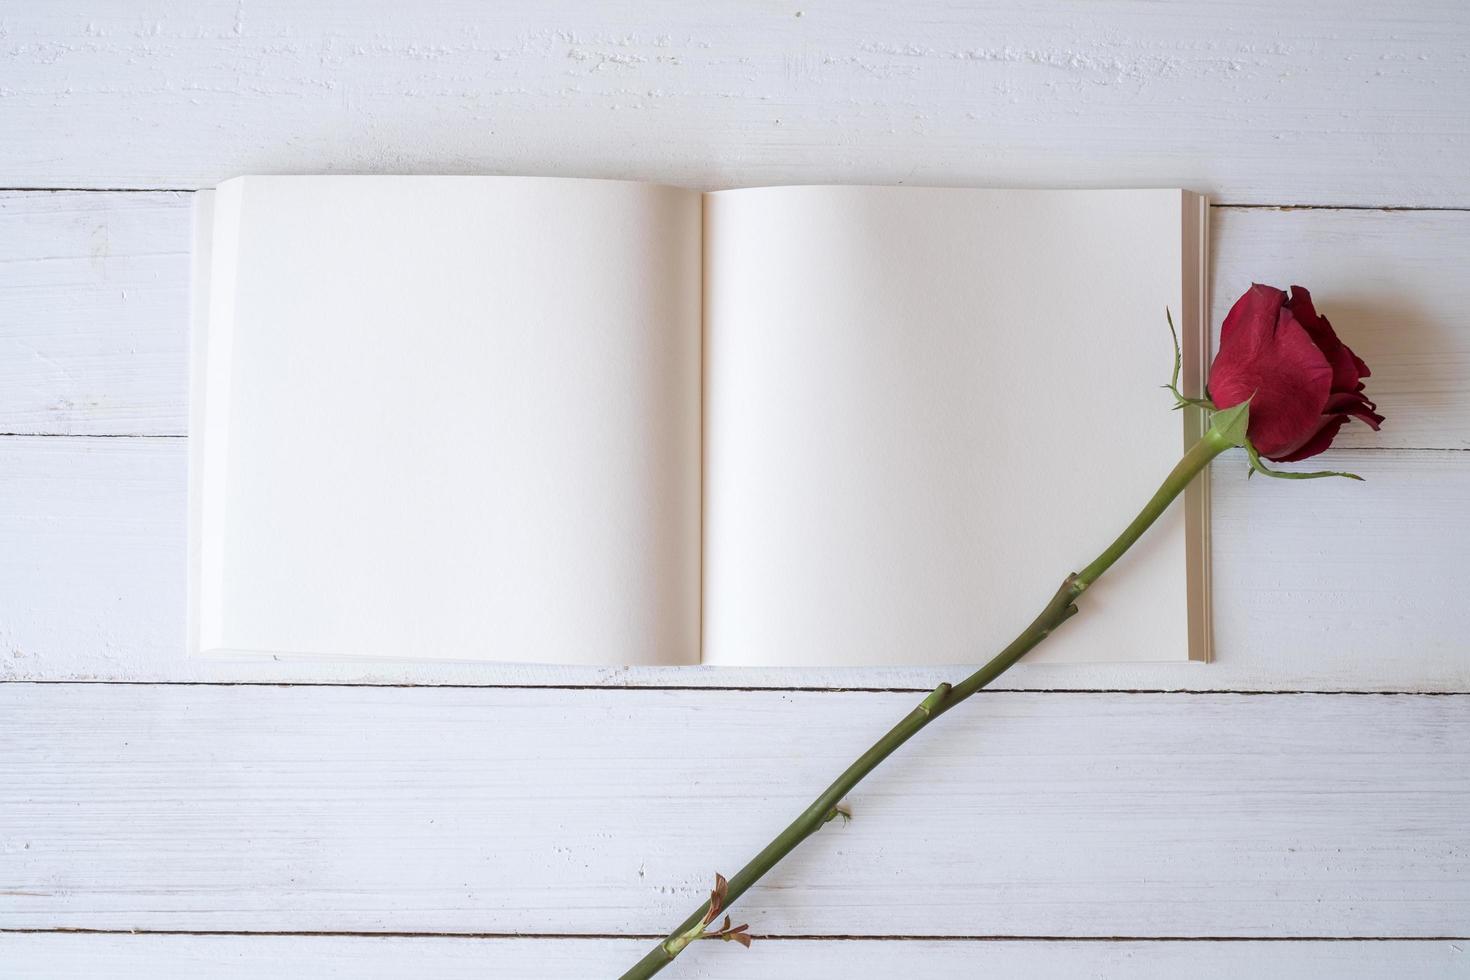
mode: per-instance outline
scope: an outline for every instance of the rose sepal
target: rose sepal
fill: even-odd
[[[1211,418],[1211,428],[1205,437],[1223,442],[1230,447],[1249,447],[1248,431],[1250,399],[1233,406],[1215,412]]]
[[[1246,439],[1243,445],[1247,453],[1250,465],[1248,478],[1255,473],[1278,479],[1298,480],[1337,477],[1363,482],[1364,478],[1351,472],[1341,471],[1292,472],[1273,470],[1266,466],[1256,448]]]

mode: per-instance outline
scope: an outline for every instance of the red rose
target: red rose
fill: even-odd
[[[1377,430],[1383,419],[1362,391],[1370,369],[1338,338],[1327,319],[1316,313],[1307,289],[1292,285],[1291,296],[1272,286],[1254,284],[1231,308],[1222,325],[1220,347],[1209,374],[1208,394],[1220,410],[1250,400],[1248,437],[1258,452],[1270,460],[1284,462],[1304,459],[1326,451],[1344,423],[1354,416]]]

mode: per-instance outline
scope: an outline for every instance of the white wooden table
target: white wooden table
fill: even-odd
[[[1330,462],[1366,475],[1367,484],[1249,482],[1235,457],[1215,467],[1217,664],[1022,668],[911,745],[853,796],[853,824],[825,829],[742,902],[756,948],[703,943],[667,975],[704,978],[948,976],[1470,976],[1470,641],[1465,640],[1470,528],[1470,8],[1463,2],[996,2],[487,5],[466,0],[22,2],[0,5],[0,325],[0,977],[594,977],[614,975],[699,900],[714,870],[732,871],[851,756],[949,671],[598,670],[449,665],[188,662],[182,658],[189,191],[241,172],[456,172],[615,176],[714,186],[820,181],[990,185],[1184,185],[1213,194],[1215,314],[1251,280],[1306,283],[1375,372],[1371,390],[1390,419],[1380,436],[1355,432]]]

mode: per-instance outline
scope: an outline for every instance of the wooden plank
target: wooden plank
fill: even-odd
[[[1202,980],[1232,980],[1244,976],[1329,976],[1342,980],[1391,980],[1463,976],[1470,967],[1470,949],[1464,941],[1256,942],[874,941],[787,940],[757,943],[750,951],[708,944],[690,949],[667,975],[688,980],[767,980],[773,977],[836,980],[913,975],[917,970],[932,976],[1023,976],[1037,980],[1073,980],[1077,977],[1126,976],[1140,980],[1170,980],[1185,975]],[[0,960],[18,976],[86,980],[186,976],[200,980],[314,980],[325,977],[394,980],[409,975],[440,980],[524,980],[528,977],[612,977],[643,954],[646,940],[492,939],[425,937],[360,937],[0,934]]]
[[[0,432],[32,434],[179,435],[187,433],[187,351],[190,198],[182,194],[61,193],[0,193],[0,301],[10,313],[0,320]],[[1214,323],[1218,326],[1230,303],[1252,280],[1311,286],[1340,329],[1374,367],[1372,390],[1391,422],[1378,435],[1350,426],[1343,445],[1380,448],[1470,448],[1470,391],[1461,381],[1470,371],[1470,278],[1461,274],[1459,257],[1470,251],[1470,213],[1214,208]]]
[[[487,6],[468,0],[435,3],[150,0],[108,10],[73,0],[7,9],[1,186],[193,188],[242,172],[509,172],[642,178],[702,185],[827,181],[991,185],[1189,185],[1235,203],[1467,206],[1470,174],[1464,166],[1470,92],[1470,10],[1458,0],[1434,0],[1366,12],[1355,4],[1200,2],[1166,10],[1127,0],[982,5],[920,0],[897,14],[889,3],[751,5],[616,2],[557,13],[531,0]]]
[[[187,386],[190,194],[4,193],[0,195],[0,419],[0,432],[64,434],[173,434],[187,431]]]
[[[270,931],[654,934],[684,916],[718,870],[733,871],[867,744],[916,703],[915,694],[80,685],[0,685],[0,794],[5,858],[0,867],[0,928]],[[1188,695],[992,693],[925,732],[854,794],[852,824],[830,826],[751,894],[741,912],[756,933],[803,936],[1264,937],[1460,937],[1470,909],[1470,696]]]
[[[1217,662],[1209,664],[1020,665],[999,681],[1002,688],[1470,691],[1470,645],[1464,637],[1457,555],[1470,553],[1470,525],[1462,513],[1470,492],[1470,452],[1346,452],[1331,459],[1368,477],[1366,483],[1245,480],[1243,459],[1227,457],[1215,466],[1214,562]],[[56,439],[40,437],[0,439],[0,611],[0,680],[290,681],[637,686],[925,688],[960,675],[961,668],[775,669],[545,667],[485,664],[297,661],[216,662],[184,659],[186,444],[177,439]],[[1085,612],[1066,628],[1086,629]],[[1018,626],[1033,610],[1017,609]]]

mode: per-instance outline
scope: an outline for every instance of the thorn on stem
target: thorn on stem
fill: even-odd
[[[713,922],[723,908],[728,891],[728,882],[723,875],[716,873],[715,880],[715,885],[711,892],[707,911],[704,917],[702,925],[707,926]]]
[[[832,822],[834,819],[841,818],[844,826],[852,820],[852,813],[849,805],[845,803],[839,803],[830,810],[823,820],[824,824]]]
[[[731,919],[727,914],[722,925],[719,929],[706,932],[701,935],[701,939],[712,940],[717,939],[729,942],[737,942],[746,948],[750,947],[752,939],[748,932],[748,924],[744,923],[732,926]]]
[[[671,950],[665,944],[665,950],[675,956],[690,939],[716,939],[737,942],[748,949],[751,944],[751,938],[748,934],[748,924],[733,925],[729,914],[725,915],[723,923],[719,928],[707,929],[719,915],[726,902],[728,894],[728,881],[717,872],[715,885],[710,894],[708,909],[694,936],[687,932],[681,939],[679,949]]]
[[[951,690],[951,685],[947,682],[942,683],[922,701],[917,709],[927,716],[932,716],[946,700]]]

